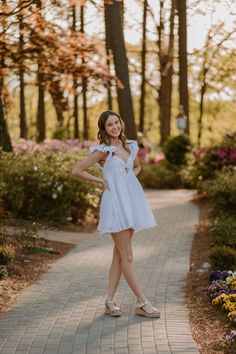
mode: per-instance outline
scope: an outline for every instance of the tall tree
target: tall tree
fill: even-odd
[[[178,19],[179,19],[178,23],[179,45],[179,87],[180,103],[183,107],[185,113],[187,117],[187,132],[189,135],[189,106],[188,83],[188,71],[187,48],[187,17],[186,0],[177,0],[178,12]]]
[[[142,41],[141,62],[141,88],[140,101],[139,122],[139,131],[143,133],[144,131],[144,126],[145,106],[145,93],[146,73],[146,34],[147,30],[146,26],[147,20],[147,7],[148,5],[147,0],[143,0],[143,11],[142,32]]]
[[[45,82],[44,65],[43,54],[39,49],[38,58],[38,71],[37,75],[38,95],[37,116],[37,141],[40,142],[44,140],[46,135],[45,109]],[[42,0],[36,0],[36,5],[38,10],[38,14],[37,18],[38,20],[36,25],[40,28],[42,28]]]
[[[0,64],[0,147],[1,147],[3,151],[12,151],[12,146],[10,136],[8,130],[7,123],[5,115],[4,94],[3,95],[4,89],[4,75],[6,67],[5,60],[6,47],[5,38],[5,33],[6,23],[5,19],[1,22],[2,26],[2,35],[0,43],[0,57],[1,55]],[[6,6],[6,0],[3,0],[2,3],[5,8]]]
[[[214,83],[215,78],[218,76],[219,78],[218,80],[222,82],[222,85],[224,85],[224,78],[230,78],[230,72],[229,68],[236,69],[232,66],[234,61],[232,58],[232,52],[230,56],[230,50],[227,46],[223,47],[224,45],[231,37],[236,31],[230,31],[224,30],[224,23],[219,23],[218,25],[211,27],[207,35],[204,47],[202,54],[202,60],[201,69],[199,75],[198,81],[201,85],[200,90],[199,115],[198,122],[198,146],[201,146],[201,142],[203,129],[203,123],[204,109],[205,97],[210,86],[212,88],[216,87],[218,90],[222,90],[219,87],[219,83]],[[224,55],[228,59],[226,60],[224,59]],[[220,39],[216,40],[217,36]],[[212,75],[209,74],[212,72]],[[220,65],[218,64],[220,61]]]
[[[127,57],[122,26],[121,6],[120,2],[115,1],[111,4],[105,2],[105,6],[107,7],[107,26],[109,33],[110,42],[113,55],[114,64],[117,77],[122,82],[123,88],[117,86],[117,90],[119,109],[121,116],[125,123],[126,127],[126,132],[127,136],[131,139],[136,139],[136,133],[132,100],[129,78],[129,74]]]
[[[87,78],[86,76],[82,76],[82,87],[83,107],[83,138],[87,140],[89,137],[89,127],[87,109]],[[85,12],[84,14],[85,8],[84,4],[82,1],[80,8],[80,32],[83,33],[84,33],[84,18]],[[82,59],[82,63],[85,64],[85,60],[83,56]]]
[[[77,75],[74,74],[73,77],[73,87],[74,91],[73,96],[73,108],[74,128],[74,138],[77,139],[79,138],[79,118],[78,99],[78,82]],[[77,7],[76,4],[72,4],[72,34],[76,32],[77,14],[76,9],[77,11]],[[77,59],[77,55],[75,55],[75,63]]]
[[[159,109],[160,131],[160,145],[163,146],[165,142],[166,142],[170,135],[171,108],[172,96],[172,87],[173,65],[174,36],[174,23],[175,11],[176,5],[175,0],[172,0],[170,16],[169,25],[169,34],[168,43],[163,39],[164,35],[163,33],[164,27],[164,18],[163,14],[164,10],[164,1],[162,0],[160,3],[160,12],[159,35],[158,41],[159,47],[159,52],[160,74],[159,101]]]
[[[20,0],[19,4],[20,8],[19,17],[19,57],[20,55],[19,62],[19,71],[20,91],[20,137],[26,139],[27,139],[27,128],[26,118],[25,97],[25,85],[24,76],[25,72],[24,65],[24,37],[23,32],[24,28],[23,17],[22,0]]]
[[[108,16],[107,12],[107,8],[105,5],[104,9],[105,27],[105,41],[106,55],[107,57],[106,62],[109,69],[109,71],[111,66],[110,59],[110,49],[111,51],[110,43],[108,25],[108,21],[107,16]],[[109,83],[108,82],[107,89],[107,99],[108,109],[111,110],[113,109],[112,100],[111,84]]]

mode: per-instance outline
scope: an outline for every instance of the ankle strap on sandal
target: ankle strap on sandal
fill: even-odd
[[[136,305],[137,308],[141,308],[146,305],[150,303],[148,302],[150,301],[146,300],[140,303],[138,301]]]

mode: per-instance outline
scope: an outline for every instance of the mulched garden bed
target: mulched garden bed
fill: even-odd
[[[8,276],[0,279],[0,314],[6,312],[14,302],[17,296],[28,286],[36,281],[42,274],[46,272],[62,257],[76,245],[52,241],[49,241],[41,239],[35,239],[31,237],[25,237],[22,241],[22,237],[12,236],[7,236],[8,242],[15,247],[16,253],[16,257],[11,263],[7,265]],[[28,246],[32,246],[52,248],[59,254],[43,253],[34,253],[22,247],[22,242]]]
[[[195,271],[202,266],[203,263],[208,261],[208,253],[212,242],[212,238],[208,231],[211,225],[207,215],[210,208],[210,203],[203,199],[199,199],[194,201],[200,207],[200,219],[194,239],[192,248],[190,272],[188,273],[186,285],[185,289],[186,293],[186,301],[191,329],[193,337],[198,346],[198,349],[201,354],[232,354],[235,352],[224,347],[222,341],[227,333],[232,329],[226,315],[219,309],[215,306],[212,305],[208,294],[205,289],[209,286],[209,272],[199,273]]]

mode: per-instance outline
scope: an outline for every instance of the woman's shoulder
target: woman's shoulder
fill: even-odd
[[[90,152],[98,151],[106,153],[109,152],[113,152],[117,149],[113,146],[109,146],[104,144],[100,144],[95,146],[90,146],[89,148]]]
[[[135,148],[138,148],[138,144],[137,140],[127,140],[126,142],[129,147],[137,149]]]
[[[131,155],[135,158],[136,155],[139,149],[138,142],[135,140],[127,140],[127,144],[130,149],[131,153]]]
[[[138,144],[137,140],[128,140],[126,141],[128,145],[131,145],[136,146],[137,145],[138,147]]]

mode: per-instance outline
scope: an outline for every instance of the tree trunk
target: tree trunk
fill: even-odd
[[[87,140],[89,139],[89,126],[88,122],[87,105],[87,77],[82,77],[82,88],[83,106],[83,138]],[[84,32],[84,6],[81,6],[80,9],[80,22],[81,26],[80,30],[83,34]],[[82,58],[82,63],[85,63],[85,61],[83,57]]]
[[[115,2],[111,5],[105,4],[107,8],[107,26],[112,50],[116,74],[118,78],[124,86],[122,89],[118,87],[117,88],[118,101],[120,114],[125,123],[126,127],[126,133],[129,139],[136,139],[136,133],[132,100],[129,79],[129,74],[127,57],[122,26],[121,13],[121,2]]]
[[[20,35],[19,36],[19,48],[20,58],[19,69],[20,89],[20,138],[28,139],[27,138],[27,127],[26,118],[25,99],[25,91],[24,72],[24,68],[22,63],[24,59],[23,54],[24,47],[23,26],[24,26],[23,21],[23,16],[22,12],[20,12],[19,17],[19,31]],[[22,6],[22,0],[20,2],[20,6]]]
[[[49,88],[49,92],[52,98],[54,108],[55,108],[58,123],[58,127],[62,127],[64,121],[63,110],[65,110],[65,106],[63,107],[64,102],[63,101],[63,93],[61,89],[60,84],[59,82],[60,78],[54,79],[56,78],[52,76],[50,81]]]
[[[38,58],[38,95],[37,124],[37,140],[38,142],[42,142],[45,138],[46,134],[45,113],[45,104],[44,100],[45,96],[44,79],[44,74],[41,70],[41,60],[42,59]]]
[[[38,91],[38,95],[37,116],[37,125],[36,123],[37,129],[37,141],[40,142],[44,140],[46,135],[46,131],[45,112],[45,82],[43,68],[43,64],[42,66],[43,60],[42,56],[39,52],[38,57],[38,72],[37,77]],[[41,0],[37,0],[37,3],[36,3],[41,15],[41,11],[42,5]]]
[[[179,27],[178,25],[179,33],[179,85],[180,105],[183,105],[184,112],[187,117],[187,132],[189,135],[189,109],[188,86],[188,78],[187,55],[187,19],[186,0],[177,0],[178,8]]]
[[[107,19],[107,7],[104,7],[105,28],[105,39],[106,55],[107,57],[106,62],[110,72],[110,65],[111,67],[110,58],[110,44],[109,33],[107,25],[108,20]],[[109,82],[107,85],[107,99],[108,109],[111,110],[113,109],[112,101],[112,97],[111,86]]]
[[[77,78],[74,74],[73,81],[73,87],[74,91],[73,102],[73,108],[74,126],[74,138],[77,139],[79,138],[79,118],[78,99],[78,95],[77,91],[78,85]],[[75,32],[76,30],[76,23],[77,19],[76,12],[76,5],[72,5],[72,32]],[[77,57],[75,57],[75,62],[77,59]]]
[[[7,123],[5,117],[4,106],[4,102],[2,93],[3,85],[3,78],[0,78],[0,147],[1,147],[3,151],[5,151],[9,152],[13,150],[9,133],[8,132]]]
[[[164,27],[163,20],[163,6],[164,4],[162,0],[160,8],[161,9],[160,14],[159,39],[159,50],[160,72],[160,76],[159,101],[159,110],[160,132],[160,146],[163,146],[170,136],[171,116],[172,79],[173,73],[173,60],[174,38],[174,28],[175,6],[175,0],[172,0],[172,4],[170,18],[170,23],[169,40],[168,49],[167,53],[164,45],[163,47],[162,38],[162,31]]]
[[[0,147],[1,147],[3,151],[5,151],[9,152],[13,150],[9,133],[8,134],[8,130],[7,123],[5,118],[4,99],[3,95],[4,81],[3,73],[0,69]],[[1,55],[0,68],[3,69],[5,66],[5,61],[4,54],[6,50],[5,47],[5,38],[4,34],[5,26],[5,20],[3,20],[2,23],[2,33],[3,31],[2,39],[1,44],[0,42],[2,57]],[[6,5],[6,0],[2,0],[3,5]]]
[[[145,106],[145,90],[146,74],[145,76],[146,68],[146,29],[147,9],[147,0],[144,0],[143,5],[143,14],[142,35],[142,42],[141,63],[141,86],[140,105],[140,109],[139,116],[140,114],[139,121],[139,131],[143,133],[144,131],[144,126]]]

